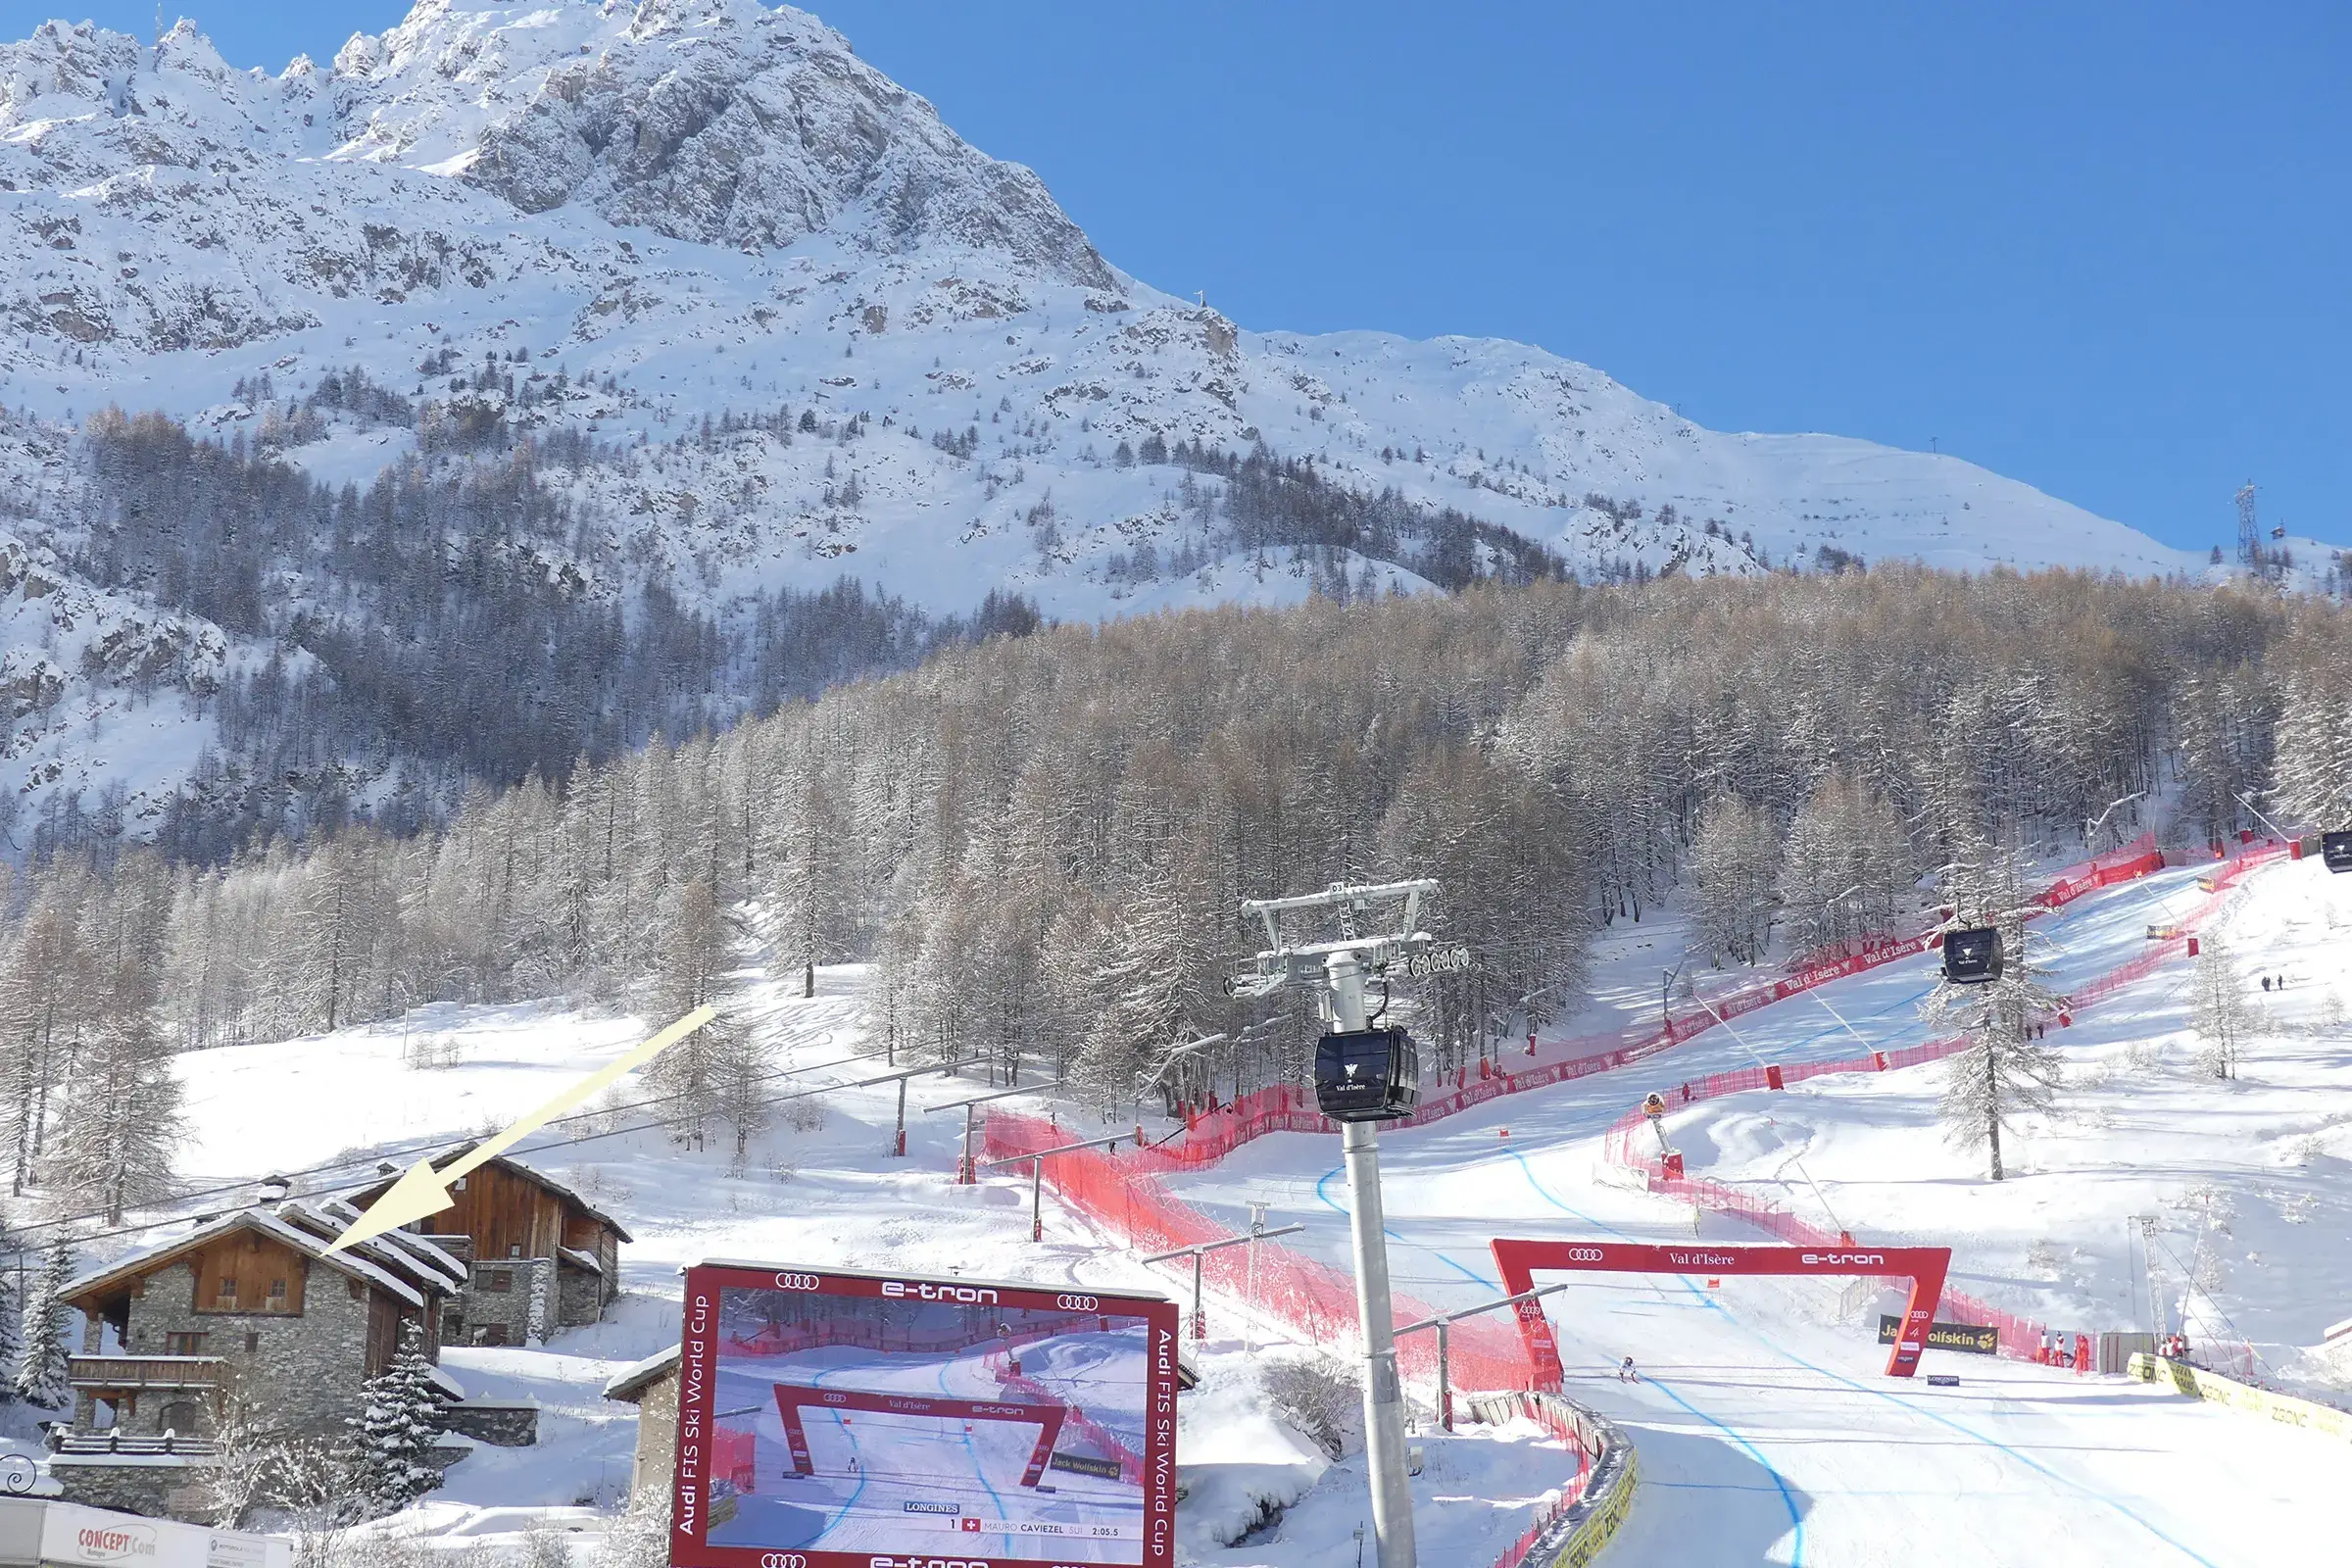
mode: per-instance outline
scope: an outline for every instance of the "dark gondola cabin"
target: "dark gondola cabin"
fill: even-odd
[[[1943,945],[1943,974],[1946,981],[1955,984],[1985,983],[1999,978],[2003,969],[2003,956],[2000,933],[1996,927],[1955,929],[1946,933]]]
[[[2352,870],[2352,830],[2327,832],[2322,835],[2322,854],[2327,868],[2334,874]]]
[[[1326,1033],[1319,1041],[1315,1061],[1315,1086],[1318,1105],[1324,1114],[1338,1121],[1371,1121],[1395,1119],[1409,1114],[1419,1100],[1418,1047],[1403,1027]]]

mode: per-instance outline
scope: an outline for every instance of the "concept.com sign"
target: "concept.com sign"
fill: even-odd
[[[1571,1271],[1723,1276],[1855,1276],[1910,1279],[1911,1290],[1886,1368],[1887,1376],[1911,1377],[1925,1347],[1951,1259],[1949,1248],[1807,1248],[1767,1245],[1695,1246],[1494,1239],[1491,1245],[1507,1294],[1521,1297],[1533,1289],[1535,1273]],[[1514,1312],[1541,1389],[1559,1392],[1564,1372],[1557,1346],[1540,1300],[1518,1301]]]

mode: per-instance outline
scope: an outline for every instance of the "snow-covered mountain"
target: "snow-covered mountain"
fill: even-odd
[[[383,468],[513,465],[572,443],[561,470],[542,470],[570,526],[531,545],[531,567],[582,599],[621,604],[653,578],[722,620],[760,591],[819,589],[847,573],[929,612],[966,612],[993,587],[1070,618],[1218,600],[1288,601],[1336,580],[1386,591],[1557,559],[1581,574],[1736,571],[1906,557],[1948,567],[2086,565],[2147,575],[2202,571],[2201,560],[1962,461],[1828,436],[1709,432],[1587,367],[1508,341],[1254,331],[1129,276],[1100,255],[1031,171],[977,152],[812,16],[744,0],[422,0],[400,26],[275,74],[231,68],[187,21],[156,41],[51,22],[0,54],[0,531],[6,793],[120,785],[133,815],[153,808],[217,734],[202,699],[228,670],[309,656],[300,627],[367,612],[300,564],[266,585],[267,616],[237,628],[186,623],[190,600],[118,560],[106,581],[79,582],[112,501],[71,432],[103,407],[164,411],[194,432],[364,490]],[[1385,522],[1313,537],[1245,526],[1206,452],[1311,461],[1310,488],[1390,495]]]

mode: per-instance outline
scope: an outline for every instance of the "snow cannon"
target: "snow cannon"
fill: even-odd
[[[1400,1027],[1328,1032],[1319,1039],[1314,1062],[1314,1082],[1318,1108],[1328,1117],[1340,1122],[1395,1120],[1410,1114],[1419,1100],[1418,1047],[1407,1031]]]
[[[1943,944],[1943,978],[1954,984],[1981,984],[1998,979],[2003,971],[2002,941],[1997,927],[1962,927],[1946,933]]]
[[[2352,830],[2325,832],[2322,836],[2322,856],[2327,868],[2333,874],[2352,870]]]

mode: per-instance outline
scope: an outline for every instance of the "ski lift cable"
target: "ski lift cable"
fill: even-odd
[[[2143,1240],[2152,1240],[2180,1270],[2185,1289],[2202,1295],[2233,1335],[2247,1347],[2248,1353],[2264,1372],[2275,1379],[2277,1371],[2236,1324],[2213,1293],[2198,1284],[2194,1270],[2180,1260],[2176,1252],[2152,1227],[2143,1231]]]
[[[1723,1015],[1709,1002],[1693,993],[1693,998],[1760,1066],[1769,1070],[1771,1066]],[[1850,1231],[1838,1215],[1800,1156],[1794,1156],[1793,1161],[1811,1188],[1817,1200],[1841,1235],[1851,1235]]]
[[[368,1152],[295,1170],[270,1173],[293,1179],[329,1174],[361,1165],[428,1152],[461,1140],[443,1136],[381,1146]],[[143,1212],[159,1208],[184,1208],[247,1190],[255,1184],[255,1178],[244,1179],[172,1197],[153,1204],[139,1206]],[[788,1067],[754,1077],[748,1083],[765,1083],[868,1059],[883,1054],[865,1053],[824,1062]],[[57,1217],[10,1228],[12,1238],[107,1218],[102,1210]],[[152,1229],[180,1222],[190,1216],[173,1214],[152,1223],[87,1233],[83,1241]],[[690,1090],[633,1101],[623,1111],[636,1111],[648,1106],[667,1103],[708,1091]],[[556,1128],[615,1113],[591,1109],[553,1119],[544,1125]],[[371,1170],[366,1178],[345,1185],[349,1189],[371,1185],[382,1173]],[[590,1137],[580,1137],[536,1147],[544,1149],[590,1141]],[[762,1107],[796,1097],[790,1096],[760,1102]],[[315,1190],[320,1194],[347,1189],[331,1187]],[[845,1083],[814,1092],[857,1086]],[[823,1043],[833,1039],[829,1031]]]
[[[596,1132],[564,1138],[511,1151],[516,1156],[570,1149],[586,1143],[672,1126],[668,1117],[659,1117]],[[88,1242],[133,1235],[180,1224],[201,1216],[180,1213],[134,1225],[114,1226],[74,1236],[75,1242]],[[895,1081],[907,1075],[902,1071],[877,1077],[824,1086],[760,1101],[755,1108],[765,1109],[817,1095]],[[296,1196],[301,1199],[332,1197],[377,1185],[384,1180],[383,1172],[373,1171],[365,1176],[320,1187]],[[173,1200],[177,1203],[199,1203],[203,1198],[234,1194],[255,1185],[249,1180]],[[21,1237],[36,1229],[50,1229],[104,1215],[90,1214],[43,1221],[17,1229],[13,1234]],[[947,1071],[975,1063],[972,1058],[921,1068],[916,1072]],[[630,1106],[631,1110],[687,1097],[685,1093],[649,1100]],[[294,1175],[318,1174],[360,1162],[352,1160]],[[441,1139],[426,1148],[446,1146],[451,1140]]]

